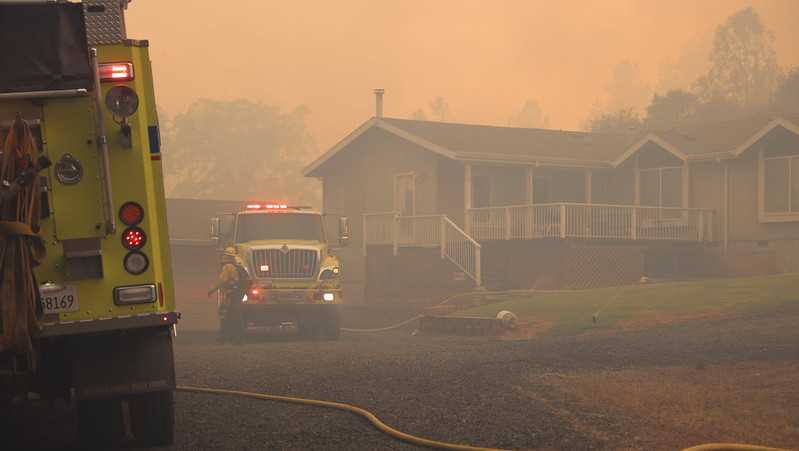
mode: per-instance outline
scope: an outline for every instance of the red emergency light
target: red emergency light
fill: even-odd
[[[288,209],[288,205],[284,204],[276,203],[271,203],[259,204],[253,203],[251,204],[247,204],[246,207],[247,210],[284,210]]]
[[[102,82],[111,81],[130,81],[134,79],[134,68],[132,63],[126,62],[119,63],[115,63],[99,64],[99,70],[100,78]]]

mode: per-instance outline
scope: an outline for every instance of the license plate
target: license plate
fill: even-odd
[[[57,290],[48,290],[41,293],[42,306],[45,314],[59,313],[74,312],[80,310],[76,288],[68,286]]]

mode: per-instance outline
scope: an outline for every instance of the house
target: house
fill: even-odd
[[[350,247],[339,250],[350,299],[381,299],[420,296],[483,285],[499,288],[545,288],[607,286],[638,281],[642,277],[769,273],[799,270],[799,117],[759,117],[634,134],[607,134],[420,121],[382,117],[382,98],[376,114],[308,166],[304,175],[323,181],[323,210],[331,216],[347,216],[352,224]]]

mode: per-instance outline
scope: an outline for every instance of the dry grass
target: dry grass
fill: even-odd
[[[799,363],[753,363],[745,365],[722,367],[673,367],[535,376],[530,382],[536,386],[544,386],[551,390],[550,395],[561,399],[574,408],[617,418],[630,423],[630,434],[635,447],[626,449],[679,449],[705,442],[739,442],[790,448],[799,444]],[[601,436],[601,425],[596,433]]]

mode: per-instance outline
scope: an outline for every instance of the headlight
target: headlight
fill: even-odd
[[[327,302],[333,302],[335,299],[335,294],[333,293],[324,293],[323,296],[323,300]]]
[[[321,280],[328,280],[337,278],[340,274],[340,268],[338,267],[332,267],[334,268],[329,268],[322,270],[322,271],[319,278]]]

